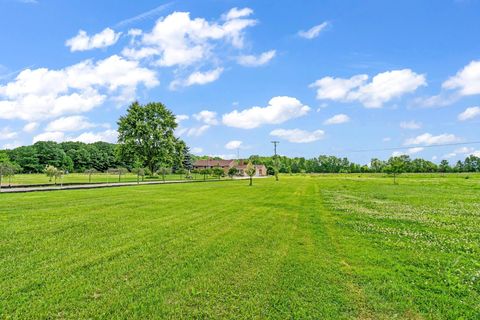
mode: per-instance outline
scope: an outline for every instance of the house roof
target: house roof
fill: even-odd
[[[197,160],[193,165],[197,167],[201,167],[210,166],[214,167],[217,166],[222,167],[231,166],[235,160],[216,160],[211,159],[207,160]]]
[[[245,164],[241,165],[234,166],[238,169],[244,169],[248,166]],[[253,166],[256,168],[263,167],[267,168],[262,164],[258,165],[259,164]]]

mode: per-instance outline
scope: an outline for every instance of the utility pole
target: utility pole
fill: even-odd
[[[279,180],[278,175],[278,165],[277,148],[277,144],[281,143],[278,141],[272,141],[270,142],[274,144],[274,153],[275,173],[274,171],[276,180],[277,181]]]

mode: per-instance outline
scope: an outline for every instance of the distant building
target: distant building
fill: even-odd
[[[246,176],[245,170],[247,166],[246,160],[223,160],[208,159],[204,160],[197,160],[193,165],[194,170],[211,169],[217,167],[222,168],[226,174],[228,170],[233,167],[239,171],[238,175],[242,176]],[[262,164],[260,165],[254,165],[256,172],[255,176],[267,176],[267,168]]]

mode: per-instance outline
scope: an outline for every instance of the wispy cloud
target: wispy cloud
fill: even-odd
[[[125,19],[121,21],[114,25],[114,28],[119,28],[127,26],[143,20],[149,19],[158,15],[175,2],[168,2],[170,3],[163,4],[155,8],[137,15],[133,17]]]

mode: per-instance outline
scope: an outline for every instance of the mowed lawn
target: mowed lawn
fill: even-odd
[[[232,181],[175,185],[157,185],[85,190],[0,195],[0,318],[73,319],[97,318],[112,319],[199,318],[352,319],[480,319],[480,177],[412,176],[400,178],[398,186],[382,176],[353,175],[283,176],[278,183],[271,178],[255,180],[253,188],[245,181]]]

